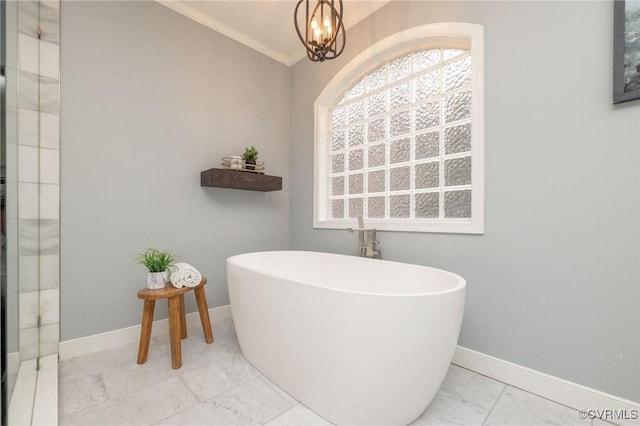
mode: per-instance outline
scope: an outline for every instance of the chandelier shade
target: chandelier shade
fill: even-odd
[[[320,62],[337,58],[344,50],[346,38],[343,20],[343,0],[299,0],[296,6],[294,14],[294,20],[296,31],[300,40],[306,48],[307,57],[314,62]]]

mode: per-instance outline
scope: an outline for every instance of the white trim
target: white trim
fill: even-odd
[[[49,355],[40,358],[40,368],[37,375],[37,383],[35,391],[32,420],[31,424],[39,426],[50,425],[54,426],[58,425],[58,353]]]
[[[388,220],[378,221],[368,218],[366,225],[381,230],[424,232],[443,232],[477,234],[484,234],[484,162],[483,67],[484,46],[482,25],[456,22],[446,22],[419,26],[397,33],[378,42],[368,48],[353,59],[336,74],[320,94],[314,104],[314,190],[313,223],[314,228],[344,229],[353,225],[354,219],[343,219],[337,220],[328,218],[328,171],[329,159],[326,147],[329,142],[328,119],[329,110],[345,88],[373,67],[405,51],[422,48],[449,46],[453,47],[460,46],[460,38],[466,38],[471,47],[472,70],[472,152],[472,218],[467,220],[457,220],[445,219],[429,220],[413,219],[404,221],[400,220]]]
[[[36,359],[30,359],[20,363],[20,365],[15,384],[9,405],[8,413],[11,424],[18,425],[31,425],[32,418],[34,397],[37,380],[37,363]]]
[[[37,369],[38,362],[35,358],[20,363],[19,352],[8,354],[8,371],[11,375],[13,368],[17,371],[16,381],[9,404],[9,417],[13,425],[58,425],[58,354],[53,354],[39,358],[40,370]],[[16,369],[15,363],[19,364]]]
[[[141,325],[137,325],[120,329],[98,334],[60,342],[59,352],[60,360],[62,361],[84,355],[109,349],[122,345],[139,341],[140,335]],[[220,321],[226,319],[231,318],[231,312],[230,305],[223,306],[209,309],[209,313],[211,322]],[[153,322],[152,331],[152,337],[168,334],[168,319],[161,319]],[[200,318],[198,312],[194,312],[186,315],[187,327],[200,326]]]
[[[452,363],[548,399],[578,410],[599,409],[625,410],[629,415],[633,409],[640,413],[640,403],[635,402],[584,386],[491,356],[466,348],[458,346],[453,359]],[[637,420],[610,420],[623,425],[637,425]]]

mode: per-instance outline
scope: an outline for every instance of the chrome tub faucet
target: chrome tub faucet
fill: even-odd
[[[346,228],[350,232],[358,231],[359,237],[359,248],[361,257],[375,258],[380,259],[381,257],[381,251],[379,248],[379,241],[376,240],[376,228],[365,228],[363,216],[358,216],[358,228]]]

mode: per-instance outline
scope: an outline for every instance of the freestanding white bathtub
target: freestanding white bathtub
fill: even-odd
[[[317,252],[280,251],[243,254],[227,258],[227,272],[232,314],[242,353],[251,364],[307,407],[331,422],[340,425],[407,425],[422,414],[440,386],[453,356],[462,322],[466,281],[457,275],[433,268],[380,260]]]

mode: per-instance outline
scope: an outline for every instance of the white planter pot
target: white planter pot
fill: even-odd
[[[148,276],[147,289],[160,289],[165,288],[169,281],[169,272],[170,271],[166,270],[162,272],[149,272]]]

